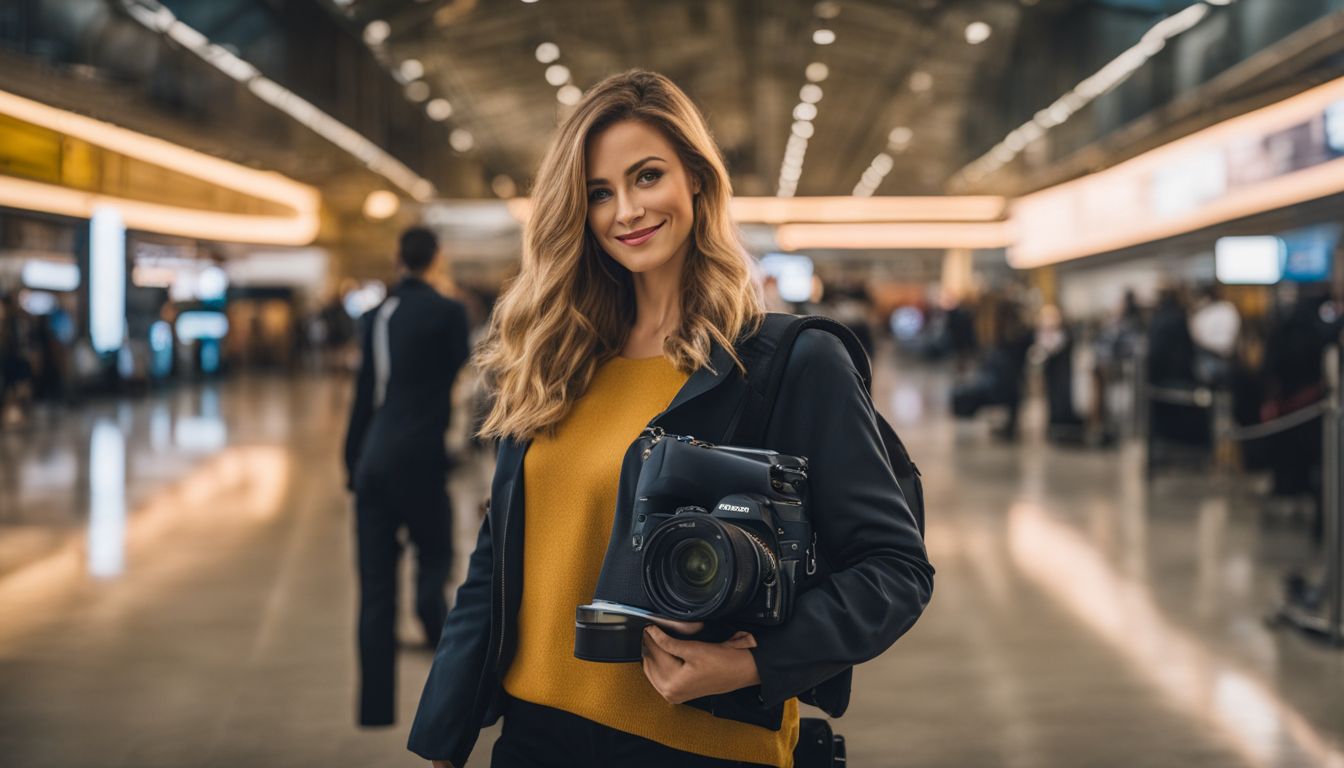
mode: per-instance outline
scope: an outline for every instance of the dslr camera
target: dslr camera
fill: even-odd
[[[640,661],[642,630],[656,618],[707,624],[702,639],[721,639],[747,626],[774,626],[787,622],[801,581],[816,571],[816,543],[808,511],[807,459],[765,450],[711,444],[688,436],[669,435],[655,426],[639,436],[640,466],[632,505],[623,492],[593,602],[577,607],[575,657],[600,662]]]

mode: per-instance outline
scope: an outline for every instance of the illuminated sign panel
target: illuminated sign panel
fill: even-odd
[[[1218,239],[1215,247],[1216,275],[1219,282],[1227,284],[1270,285],[1277,283],[1282,277],[1285,248],[1282,239],[1272,236],[1228,237]]]
[[[1141,245],[1269,211],[1344,192],[1344,81],[1344,77],[1264,108],[1211,126],[1107,169],[1019,198],[1010,207],[1015,242],[1008,248],[1008,263],[1017,268],[1032,268]]]
[[[75,291],[80,285],[80,270],[75,264],[36,259],[30,259],[24,263],[21,272],[22,283],[29,288],[52,291]]]
[[[90,253],[90,332],[93,348],[98,352],[109,352],[120,348],[124,342],[126,306],[126,280],[125,229],[121,215],[115,208],[101,207],[94,211],[91,222]]]

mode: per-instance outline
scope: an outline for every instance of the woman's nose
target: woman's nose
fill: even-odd
[[[618,199],[617,222],[623,226],[629,228],[643,216],[644,212],[643,207],[637,204],[629,195],[619,194]]]

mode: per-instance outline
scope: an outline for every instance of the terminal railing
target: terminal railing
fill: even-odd
[[[1276,606],[1269,619],[1272,624],[1292,626],[1313,637],[1344,648],[1344,481],[1341,477],[1344,448],[1340,443],[1344,433],[1341,387],[1341,353],[1339,344],[1331,344],[1324,350],[1322,362],[1324,396],[1316,402],[1265,422],[1244,426],[1232,424],[1230,395],[1225,390],[1202,386],[1188,388],[1153,386],[1147,382],[1144,367],[1145,350],[1141,348],[1135,369],[1135,384],[1138,395],[1135,404],[1136,431],[1144,442],[1146,456],[1145,467],[1151,473],[1154,452],[1150,413],[1153,402],[1208,410],[1210,415],[1210,450],[1217,454],[1220,445],[1258,440],[1296,429],[1317,419],[1321,421],[1322,457],[1321,509],[1326,549],[1326,565],[1321,605],[1304,605],[1288,600]]]

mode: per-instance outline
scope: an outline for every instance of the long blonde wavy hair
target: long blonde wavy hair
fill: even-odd
[[[484,437],[526,439],[551,432],[587,388],[597,368],[621,351],[636,317],[632,274],[604,252],[588,227],[585,155],[588,142],[601,131],[623,120],[639,120],[662,132],[701,191],[694,197],[691,242],[682,273],[680,324],[664,341],[663,351],[677,369],[688,374],[707,364],[715,341],[732,352],[735,341],[759,328],[764,309],[730,214],[731,183],[718,148],[700,112],[686,94],[663,75],[637,70],[609,77],[592,88],[558,130],[542,160],[532,188],[532,212],[525,229],[521,271],[498,299],[487,334],[477,351],[476,363],[494,399],[479,434]]]

